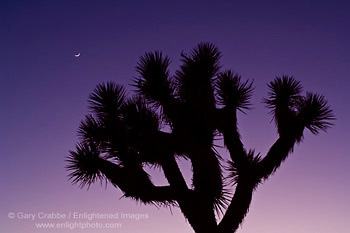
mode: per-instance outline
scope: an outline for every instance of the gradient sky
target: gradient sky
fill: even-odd
[[[177,209],[158,209],[152,206],[145,206],[121,197],[122,193],[110,185],[104,186],[94,185],[87,191],[71,184],[67,179],[64,158],[78,140],[76,130],[80,121],[87,112],[87,97],[97,83],[111,80],[126,85],[131,92],[130,81],[136,74],[135,67],[139,56],[148,51],[161,50],[172,59],[171,72],[178,68],[181,51],[188,51],[201,41],[214,42],[223,53],[222,64],[225,68],[231,68],[242,75],[243,79],[254,79],[255,92],[252,101],[254,109],[239,117],[239,124],[246,149],[254,148],[264,154],[277,138],[276,131],[266,108],[260,103],[268,90],[266,84],[276,76],[293,75],[302,82],[305,90],[325,94],[337,118],[335,126],[327,132],[316,136],[306,133],[304,143],[300,144],[275,175],[258,188],[254,196],[250,211],[238,233],[348,233],[350,212],[350,160],[349,153],[350,123],[349,92],[350,60],[350,1],[238,1],[234,0],[186,1],[57,0],[30,1],[18,0],[2,0],[0,4],[0,136],[1,161],[0,166],[0,225],[3,232],[11,233],[26,232],[77,232],[96,233],[108,232],[131,233],[189,233],[193,232]],[[131,220],[119,219],[111,222],[123,224],[120,229],[88,229],[82,230],[56,229],[36,229],[35,222],[61,222],[57,220],[33,220],[8,219],[8,212],[43,213],[146,213],[150,217],[146,220]],[[155,182],[163,182],[160,175],[154,175]],[[187,169],[189,164],[181,163],[181,168]],[[77,58],[73,55],[79,52],[81,56]]]

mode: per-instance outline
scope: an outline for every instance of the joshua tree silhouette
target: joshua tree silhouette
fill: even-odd
[[[265,156],[261,157],[252,150],[247,151],[243,146],[237,126],[237,110],[242,112],[248,110],[250,106],[249,100],[253,91],[252,82],[242,81],[240,76],[229,70],[223,72],[219,63],[221,54],[213,44],[201,43],[193,49],[189,55],[182,54],[182,66],[171,77],[168,70],[169,59],[160,52],[148,53],[141,57],[136,69],[139,75],[133,82],[138,94],[128,99],[124,88],[112,82],[98,85],[89,97],[89,105],[91,112],[81,123],[78,131],[81,141],[67,158],[67,168],[70,172],[70,179],[81,186],[89,185],[98,180],[107,180],[122,191],[125,196],[145,203],[178,206],[196,233],[235,233],[248,211],[253,193],[257,186],[275,172],[293,149],[294,145],[302,141],[304,129],[308,129],[315,135],[331,126],[334,116],[323,95],[308,93],[303,97],[301,84],[292,77],[285,76],[276,78],[268,84],[270,91],[264,102],[271,111],[278,130],[279,137]],[[149,174],[143,169],[145,165],[153,165],[162,169],[168,182],[168,186],[157,186],[152,183]],[[192,186],[188,187],[176,161],[180,157],[188,159],[192,165]],[[221,137],[229,153],[229,159],[225,162],[215,149],[213,140]],[[217,219],[216,211],[222,211],[222,219]]]

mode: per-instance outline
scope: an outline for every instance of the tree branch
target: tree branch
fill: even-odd
[[[119,187],[126,197],[131,197],[146,203],[153,202],[159,202],[163,203],[170,202],[174,201],[176,199],[175,194],[170,186],[154,186],[150,180],[148,174],[140,167],[121,167],[107,160],[101,159],[98,164],[98,168],[112,184]]]
[[[189,189],[188,188],[186,183],[173,155],[168,155],[161,163],[162,167],[165,175],[174,193],[176,193],[176,201],[178,202],[179,206],[185,217],[189,222],[195,231],[200,233],[204,231],[210,229],[212,233],[216,227],[215,217],[212,206],[212,203],[205,199],[194,191]]]
[[[221,192],[223,188],[220,165],[219,161],[214,152],[210,147],[203,145],[196,145],[191,152],[191,159],[193,171],[193,185],[196,193],[200,195],[207,200],[206,201],[212,204],[221,197]]]
[[[296,138],[294,137],[281,136],[273,145],[270,149],[266,156],[262,159],[260,163],[258,164],[257,169],[258,176],[261,178],[266,179],[272,174],[276,171],[283,161],[287,158],[288,154],[292,151],[294,146],[296,142]]]
[[[252,195],[254,190],[255,184],[248,181],[242,181],[237,184],[235,193],[227,210],[223,218],[218,226],[218,233],[231,233],[236,231],[241,223],[248,212],[250,204],[252,199]]]
[[[240,135],[237,128],[237,120],[236,109],[226,107],[222,109],[218,109],[217,114],[217,118],[218,130],[222,133],[224,138],[224,142],[229,152],[231,159],[235,162],[239,164],[243,164],[243,163],[247,162],[247,158],[246,153],[240,138]]]

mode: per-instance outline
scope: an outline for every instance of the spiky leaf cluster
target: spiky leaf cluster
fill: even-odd
[[[140,76],[133,80],[135,82],[134,86],[137,87],[137,92],[141,94],[147,101],[158,107],[165,101],[169,101],[170,97],[173,93],[172,81],[170,80],[168,66],[169,68],[170,60],[167,56],[163,56],[161,52],[157,51],[153,53],[147,53],[143,56],[141,56],[136,68],[136,69]]]
[[[335,119],[331,109],[328,106],[324,96],[307,92],[305,97],[302,100],[299,107],[299,113],[305,127],[310,130],[310,132],[314,134],[319,134],[320,130],[325,131],[332,125],[331,121]]]
[[[297,138],[298,143],[303,139],[303,129],[306,128],[310,130],[313,134],[317,134],[321,130],[325,131],[330,125],[332,125],[330,121],[335,119],[332,112],[325,99],[324,96],[307,92],[306,96],[302,96],[302,87],[299,81],[295,80],[293,77],[285,76],[280,77],[276,77],[275,80],[268,84],[270,91],[268,94],[268,98],[263,100],[271,110],[271,112],[278,128],[279,134],[283,135],[287,134]]]
[[[247,81],[243,82],[241,80],[241,75],[235,74],[230,70],[228,70],[219,74],[216,85],[217,85],[217,95],[218,103],[226,107],[235,109],[239,110],[243,112],[245,110],[249,110],[250,103],[250,99],[253,91],[252,82]]]
[[[66,167],[68,171],[70,171],[69,177],[73,183],[79,183],[80,187],[89,186],[93,183],[99,180],[101,181],[105,179],[105,177],[98,169],[98,164],[101,160],[100,156],[100,152],[96,145],[83,143],[84,144],[76,144],[76,151],[70,151],[70,153],[66,160],[69,163]]]

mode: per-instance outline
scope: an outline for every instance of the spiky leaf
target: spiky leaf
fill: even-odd
[[[168,67],[170,63],[170,59],[166,56],[163,56],[161,52],[157,51],[153,53],[147,53],[143,56],[140,57],[140,60],[137,65],[136,69],[140,76],[135,79],[134,82],[138,92],[145,97],[148,102],[153,104],[157,106],[161,105],[167,102],[171,97],[173,93],[172,84],[169,75]]]
[[[85,143],[81,144],[76,144],[76,151],[70,151],[70,154],[66,157],[66,161],[68,164],[66,167],[67,170],[70,171],[69,178],[74,184],[79,182],[80,187],[89,186],[93,183],[99,180],[104,180],[105,178],[103,174],[99,171],[98,166],[100,160],[101,160],[99,151],[94,144],[88,144]]]
[[[322,95],[310,93],[308,92],[305,97],[301,103],[299,111],[300,117],[301,117],[305,127],[309,129],[313,134],[318,134],[320,130],[325,131],[332,125],[331,120],[335,120],[334,114],[328,105],[326,99]]]
[[[124,87],[113,82],[107,82],[106,84],[104,83],[97,85],[93,92],[89,97],[88,101],[90,105],[90,109],[95,113],[102,119],[107,117],[108,118],[117,118],[120,113],[120,109],[125,101],[125,91]]]
[[[249,109],[250,103],[249,101],[251,97],[253,89],[252,82],[247,81],[243,82],[241,80],[241,76],[234,74],[230,69],[218,75],[218,79],[216,84],[217,92],[218,103],[227,107],[237,109],[241,111]]]

